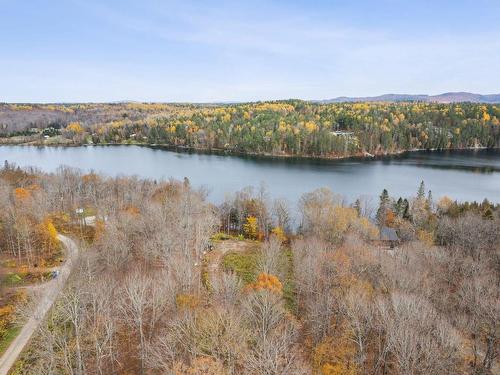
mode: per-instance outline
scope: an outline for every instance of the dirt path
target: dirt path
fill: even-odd
[[[67,252],[67,261],[61,266],[59,276],[40,287],[41,297],[38,304],[33,313],[21,330],[16,338],[12,342],[9,347],[4,353],[0,359],[0,375],[7,375],[21,353],[29,342],[32,336],[45,316],[52,306],[65,284],[70,274],[76,259],[78,252],[78,248],[74,241],[67,237],[62,235],[58,235],[59,240],[62,242]]]

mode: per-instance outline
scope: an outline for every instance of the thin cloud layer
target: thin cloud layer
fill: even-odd
[[[443,2],[439,4],[410,4],[400,1],[358,2],[354,5],[340,1],[309,4],[302,2],[227,2],[213,3],[189,1],[54,1],[48,5],[38,1],[28,4],[4,3],[5,12],[0,15],[1,41],[0,79],[3,83],[0,93],[0,101],[98,101],[121,100],[170,101],[239,101],[288,98],[318,99],[344,95],[374,95],[388,92],[429,93],[458,90],[486,93],[499,91],[500,79],[495,69],[500,65],[500,27],[492,21],[500,6],[494,2]],[[476,11],[482,15],[481,23],[477,20]]]

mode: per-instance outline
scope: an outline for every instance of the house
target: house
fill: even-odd
[[[399,238],[395,229],[387,227],[383,226],[385,227],[381,227],[379,236],[379,240],[381,244],[385,244],[393,248],[399,243]]]
[[[342,136],[347,137],[351,137],[355,134],[353,132],[345,131],[331,131],[331,134],[335,136]]]

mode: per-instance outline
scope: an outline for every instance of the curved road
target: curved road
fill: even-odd
[[[63,288],[70,274],[76,259],[78,252],[78,248],[75,242],[69,238],[63,235],[58,235],[59,240],[64,244],[67,252],[67,260],[61,267],[59,276],[45,284],[38,304],[33,313],[21,330],[16,338],[12,342],[9,347],[4,353],[0,359],[0,375],[7,375],[21,353],[29,342],[33,334],[36,330],[41,322],[56,300],[59,294]]]

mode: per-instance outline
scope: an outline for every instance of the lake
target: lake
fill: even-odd
[[[325,186],[346,197],[351,202],[362,195],[373,197],[375,203],[380,192],[386,187],[392,197],[409,197],[415,195],[421,180],[425,181],[427,189],[431,189],[436,199],[444,195],[460,200],[481,201],[485,198],[500,204],[500,150],[410,152],[396,156],[373,159],[325,160],[246,157],[168,151],[164,149],[136,146],[41,147],[34,146],[0,146],[0,161],[6,160],[22,167],[33,166],[48,172],[54,171],[61,165],[79,168],[85,171],[93,170],[110,176],[123,175],[135,175],[146,178],[159,179],[173,177],[177,179],[188,177],[192,185],[209,189],[209,199],[216,203],[222,202],[225,194],[250,185],[257,186],[262,182],[266,185],[271,196],[284,198],[295,204],[303,193]]]

